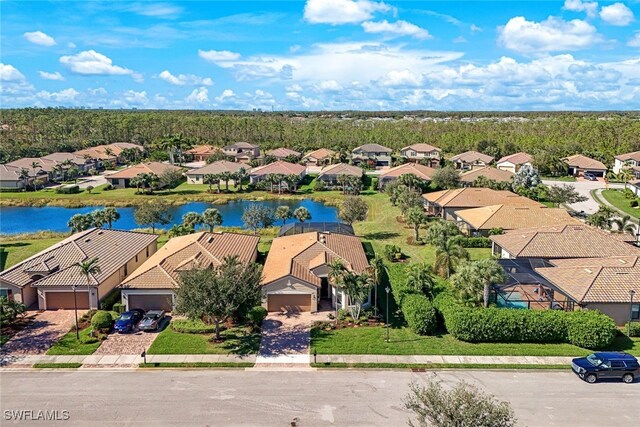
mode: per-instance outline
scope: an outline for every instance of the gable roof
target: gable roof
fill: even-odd
[[[129,179],[144,173],[152,173],[159,176],[168,171],[181,171],[182,168],[174,165],[157,162],[145,162],[121,170],[105,176],[105,178],[110,179],[114,178],[117,179]]]
[[[20,181],[22,180],[20,176],[23,168],[18,167],[16,166],[12,166],[4,164],[0,164],[0,181]],[[33,171],[29,170],[29,176],[32,177]]]
[[[364,272],[369,266],[361,241],[358,237],[341,234],[314,232],[278,237],[273,241],[264,266],[262,284],[266,285],[274,281],[288,276],[292,276],[311,284],[320,286],[321,279],[313,274],[311,270],[336,259],[340,260],[348,270],[358,273]]]
[[[297,157],[301,155],[301,153],[297,151],[285,147],[281,147],[273,150],[268,151],[266,154],[269,156],[271,156],[279,158],[284,158],[290,156],[295,156]]]
[[[322,160],[324,159],[333,157],[336,153],[335,151],[325,148],[321,148],[319,149],[306,154],[303,158],[304,159],[310,158],[314,158],[318,160]]]
[[[636,152],[632,152],[618,155],[613,158],[623,161],[634,160],[638,162],[640,162],[640,151],[634,151]]]
[[[79,166],[83,166],[88,163],[84,157],[74,153],[60,152],[56,152],[42,157],[44,159],[51,160],[56,162],[61,163],[67,160],[69,160],[75,164]]]
[[[318,176],[319,177],[326,175],[347,175],[361,177],[364,173],[363,169],[359,168],[359,167],[342,163],[330,165],[323,167]]]
[[[237,142],[233,144],[224,147],[224,149],[239,149],[237,148],[246,149],[252,149],[259,148],[259,146],[255,144],[252,144],[247,142],[241,141],[242,142]]]
[[[355,153],[356,151],[369,152],[380,152],[391,153],[393,150],[376,143],[367,143],[369,144],[364,144],[353,149],[351,153]]]
[[[266,165],[260,166],[255,168],[250,171],[249,175],[255,176],[259,176],[271,174],[280,174],[289,175],[291,174],[300,175],[306,171],[305,166],[291,163],[280,160]]]
[[[493,180],[497,182],[510,182],[514,175],[512,172],[495,168],[490,166],[486,166],[484,167],[476,168],[461,174],[460,179],[461,182],[466,182],[471,183],[475,181],[478,177],[483,176],[488,179]]]
[[[125,142],[117,142],[112,144],[100,145],[76,151],[75,154],[83,157],[86,155],[90,157],[95,159],[106,160],[114,159],[121,154],[124,149],[135,148],[141,151],[144,151],[144,147],[138,144],[131,143]],[[113,153],[112,155],[108,155],[105,151],[109,148]]]
[[[497,164],[505,162],[509,162],[515,165],[521,165],[527,163],[531,163],[533,160],[533,156],[527,153],[523,152],[520,152],[506,156],[505,156],[498,160]]]
[[[561,208],[549,208],[545,206],[517,206],[500,204],[456,211],[456,215],[476,230],[498,228],[505,230],[572,224],[581,224],[581,222],[570,216],[566,210]]]
[[[432,176],[436,171],[436,169],[417,163],[406,163],[389,169],[385,172],[380,175],[380,179],[387,178],[398,177],[402,175],[409,174],[413,174],[420,178],[424,180],[431,180]]]
[[[222,150],[219,147],[211,145],[196,145],[190,149],[185,151],[185,153],[193,155],[212,155]]]
[[[167,243],[149,258],[118,286],[122,288],[131,289],[139,288],[168,289],[178,287],[180,272],[196,267],[204,268],[220,266],[227,256],[237,256],[240,263],[248,263],[254,260],[256,255],[259,236],[225,232],[219,233],[199,232],[170,239]]]
[[[225,160],[221,160],[208,164],[200,168],[193,169],[186,172],[186,175],[194,175],[219,174],[225,172],[235,173],[244,168],[246,171],[246,165],[240,163],[232,162]]]
[[[476,161],[480,161],[486,163],[491,163],[494,159],[493,157],[476,151],[472,151],[467,151],[453,156],[448,159],[454,162],[459,161],[465,163],[472,163]]]
[[[52,172],[55,166],[59,165],[61,162],[45,158],[26,157],[28,158],[23,158],[7,163],[7,165],[15,167],[22,168],[29,170],[30,174],[34,174],[33,173],[32,163],[35,162],[39,164],[37,171]]]
[[[423,143],[416,143],[418,144],[413,144],[405,147],[400,150],[403,151],[408,150],[410,149],[415,151],[418,152],[426,153],[436,151],[440,152],[443,151],[439,148],[429,144]]]
[[[530,199],[516,194],[509,191],[495,190],[487,188],[480,188],[466,187],[468,188],[451,189],[423,194],[423,198],[432,204],[445,208],[459,207],[462,208],[470,208],[500,204],[526,206],[542,206],[541,204]]]
[[[606,170],[607,168],[603,163],[599,161],[585,156],[580,154],[575,154],[577,155],[570,156],[563,159],[568,165],[572,167],[576,167],[582,169],[589,169]]]

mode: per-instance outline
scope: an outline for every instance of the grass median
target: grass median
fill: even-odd
[[[33,365],[33,368],[44,369],[76,369],[81,367],[83,363],[37,363]]]

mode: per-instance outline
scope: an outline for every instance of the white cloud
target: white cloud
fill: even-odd
[[[44,90],[37,93],[37,97],[41,99],[49,101],[53,101],[61,103],[75,103],[76,99],[81,93],[73,88],[68,88],[57,92],[49,92]]]
[[[92,96],[99,96],[103,97],[108,95],[108,92],[102,87],[98,87],[100,88],[91,88],[86,91]]]
[[[371,21],[362,22],[362,26],[365,32],[370,33],[381,33],[396,36],[409,36],[421,39],[427,39],[432,37],[427,30],[406,21],[401,20],[391,23],[386,20],[377,22]]]
[[[53,46],[57,44],[54,38],[40,31],[33,32],[24,32],[24,36],[26,40],[34,44],[48,47]]]
[[[585,21],[576,19],[567,21],[551,16],[545,20],[540,22],[527,21],[523,16],[511,18],[505,26],[499,28],[499,42],[508,49],[524,53],[548,52],[586,49],[602,39],[595,27]]]
[[[194,75],[188,74],[190,75],[180,74],[176,76],[172,74],[167,70],[163,70],[158,76],[158,77],[167,82],[174,85],[184,86],[185,85],[199,85],[212,86],[213,84],[212,79],[207,77],[205,78]]]
[[[474,24],[471,24],[470,27],[470,31],[475,32],[482,32],[482,28]]]
[[[71,49],[75,49],[76,48],[76,44],[72,42],[68,42],[70,43],[67,43],[67,47]]]
[[[395,70],[388,73],[378,81],[382,86],[389,87],[417,87],[422,85],[423,81],[422,77],[414,73],[409,70],[401,70],[397,71]]]
[[[627,42],[627,46],[633,47],[640,48],[640,31],[637,31],[634,36]]]
[[[342,85],[335,80],[324,80],[326,81],[322,81],[315,85],[316,90],[322,92],[338,92],[343,90],[343,89]]]
[[[223,102],[229,99],[235,98],[237,96],[236,95],[233,90],[229,89],[226,89],[221,93],[222,94],[214,99],[218,102]]]
[[[392,8],[385,3],[366,0],[307,0],[304,10],[304,19],[313,24],[329,24],[333,25],[348,24],[356,24],[371,19],[375,12],[388,12]]]
[[[6,64],[0,63],[0,81],[15,82],[22,81],[26,81],[25,76],[17,69],[10,64]]]
[[[587,16],[591,17],[595,17],[597,15],[598,3],[594,2],[587,1],[583,2],[582,0],[565,0],[564,4],[563,9],[576,12],[586,12]]]
[[[601,8],[600,15],[601,19],[611,25],[618,26],[625,26],[629,24],[634,21],[634,15],[632,11],[626,6],[622,3],[616,3],[609,6],[604,6]]]
[[[142,81],[142,76],[134,71],[124,67],[114,65],[111,59],[104,55],[93,50],[87,50],[74,55],[62,56],[59,62],[75,73],[85,75],[130,75],[136,81]]]
[[[188,102],[192,104],[201,104],[209,102],[208,93],[208,89],[204,87],[199,88],[195,89],[184,99]]]
[[[58,72],[51,73],[43,71],[39,71],[39,74],[42,79],[48,80],[63,81],[64,77]]]
[[[141,3],[135,3],[126,8],[126,10],[143,16],[174,19],[184,10],[181,7],[166,3],[145,4]]]
[[[147,95],[146,91],[142,91],[138,92],[132,90],[128,90],[121,95],[128,105],[135,105],[142,106],[148,103]]]
[[[458,36],[452,40],[454,44],[455,43],[467,43],[467,40],[462,36]]]
[[[233,61],[239,59],[241,55],[238,53],[225,50],[220,51],[212,50],[204,51],[206,50],[199,50],[198,53],[199,57],[209,62],[217,63],[220,61]]]

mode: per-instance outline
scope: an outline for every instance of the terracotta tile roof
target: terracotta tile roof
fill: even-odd
[[[253,144],[246,142],[240,141],[242,142],[237,142],[233,144],[224,147],[224,149],[252,149],[259,148],[259,146],[255,144]]]
[[[21,287],[31,284],[36,287],[55,286],[70,286],[74,284],[86,284],[86,278],[80,274],[80,269],[74,265],[78,262],[97,257],[101,272],[91,279],[93,284],[100,283],[121,268],[136,255],[157,240],[158,236],[150,234],[119,230],[99,229],[94,228],[83,232],[77,233],[18,264],[0,273],[0,280]],[[34,282],[31,277],[37,273],[46,277]]]
[[[301,155],[301,153],[290,149],[285,147],[281,147],[273,150],[271,150],[266,153],[268,156],[272,156],[278,158],[285,158],[289,156],[295,156],[297,157]]]
[[[581,303],[624,303],[629,301],[629,291],[633,289],[640,293],[640,262],[637,256],[597,258],[590,258],[579,260],[552,260],[556,267],[535,268],[535,271],[548,280],[575,300]]]
[[[545,227],[510,231],[502,235],[489,236],[492,240],[514,257],[543,258],[549,259],[558,258],[583,258],[632,255],[640,254],[640,248],[633,246],[629,242],[633,241],[633,236],[622,234],[614,234],[586,225],[563,225],[565,226]]]
[[[486,166],[487,167],[476,168],[461,174],[460,180],[463,182],[473,183],[478,177],[483,176],[489,179],[499,182],[510,182],[514,175],[512,172],[495,168],[494,167]]]
[[[336,153],[335,151],[326,148],[323,148],[316,150],[309,153],[304,156],[303,159],[312,158],[314,158],[318,160],[324,160],[324,159],[333,157]]]
[[[471,208],[501,204],[520,206],[541,206],[541,204],[525,197],[520,196],[514,193],[507,191],[494,190],[487,188],[473,188],[469,187],[467,188],[453,189],[423,194],[423,197],[428,203],[445,208],[459,207],[462,208]]]
[[[22,168],[8,165],[4,164],[0,164],[0,181],[21,181],[20,175]],[[30,170],[30,176],[34,173]]]
[[[359,168],[359,167],[342,163],[330,165],[324,167],[319,174],[318,177],[321,177],[325,175],[347,175],[361,177],[364,173],[363,169]]]
[[[124,169],[105,176],[108,179],[129,179],[144,173],[152,173],[159,176],[168,171],[181,171],[182,168],[174,165],[157,162],[148,162],[142,163]]]
[[[498,160],[498,164],[505,162],[509,162],[515,165],[521,165],[527,163],[531,163],[533,160],[533,156],[527,153],[523,152],[520,152],[506,156],[505,156]]]
[[[468,152],[461,153],[451,157],[449,160],[454,161],[458,161],[466,163],[472,163],[476,161],[480,161],[486,163],[491,163],[494,159],[493,157],[476,151],[466,151]]]
[[[397,177],[407,174],[413,174],[420,178],[424,180],[431,180],[432,177],[436,170],[436,169],[417,163],[407,163],[391,168],[385,172],[379,175],[380,179],[386,178]]]
[[[67,160],[69,160],[75,164],[79,166],[84,166],[88,161],[82,156],[78,155],[74,153],[56,152],[43,157],[43,159],[51,160],[56,162],[61,163]]]
[[[495,228],[501,228],[505,230],[571,224],[581,224],[581,222],[570,216],[566,210],[561,208],[549,208],[545,206],[523,206],[503,205],[496,205],[456,211],[456,215],[476,230],[485,230]]]
[[[226,256],[238,256],[239,262],[246,263],[255,261],[259,236],[226,232],[220,233],[199,232],[183,236],[172,238],[119,285],[119,287],[129,289],[142,288],[157,289],[178,287],[180,272],[188,270],[197,266],[204,268],[220,266]]]
[[[636,151],[634,152],[633,152],[622,154],[615,156],[615,160],[616,159],[623,161],[634,160],[638,162],[640,162],[640,151]]]
[[[358,151],[365,152],[378,152],[391,153],[393,150],[389,148],[383,146],[379,144],[374,143],[370,143],[368,144],[364,144],[352,150],[352,154]]]
[[[608,168],[603,163],[599,161],[585,156],[580,154],[575,154],[577,155],[570,156],[563,159],[570,167],[576,167],[582,169],[590,169],[605,170]]]
[[[222,150],[221,149],[221,148],[211,145],[196,145],[190,149],[185,151],[185,153],[193,155],[212,155]]]
[[[271,174],[281,174],[288,175],[293,174],[298,175],[302,175],[306,170],[305,166],[291,163],[280,160],[275,162],[262,166],[257,167],[251,170],[249,174],[251,176],[261,176]]]
[[[29,157],[27,158],[23,158],[7,163],[8,166],[12,166],[29,170],[32,175],[33,173],[32,163],[35,162],[41,165],[36,169],[39,171],[52,172],[55,166],[59,165],[61,162],[56,161],[40,157],[41,158],[33,158]]]
[[[436,151],[440,152],[443,151],[439,148],[425,143],[418,143],[402,148],[401,151],[409,150],[410,149],[416,151],[416,152],[425,153]]]
[[[226,160],[221,160],[212,163],[200,168],[189,170],[185,175],[198,175],[215,174],[219,174],[224,172],[228,172],[235,173],[242,169],[247,169],[246,165],[240,164],[235,162],[231,162]]]
[[[364,272],[369,266],[360,238],[346,235],[329,233],[310,232],[296,235],[278,237],[273,240],[263,271],[263,286],[282,278],[291,276],[320,287],[321,279],[313,274],[312,270],[335,259],[340,260],[347,269],[360,273]]]
[[[121,154],[124,149],[131,148],[136,148],[143,152],[144,147],[140,145],[131,143],[123,142],[114,143],[105,145],[101,145],[80,150],[76,151],[75,154],[83,157],[86,155],[90,156],[91,158],[103,160],[109,160],[114,159]],[[113,153],[112,155],[106,155],[106,149],[110,149]]]

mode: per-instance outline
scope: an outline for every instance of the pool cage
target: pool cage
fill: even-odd
[[[287,236],[311,232],[327,232],[348,235],[354,235],[354,231],[352,226],[338,222],[295,222],[297,223],[284,224],[280,229],[278,237]]]

